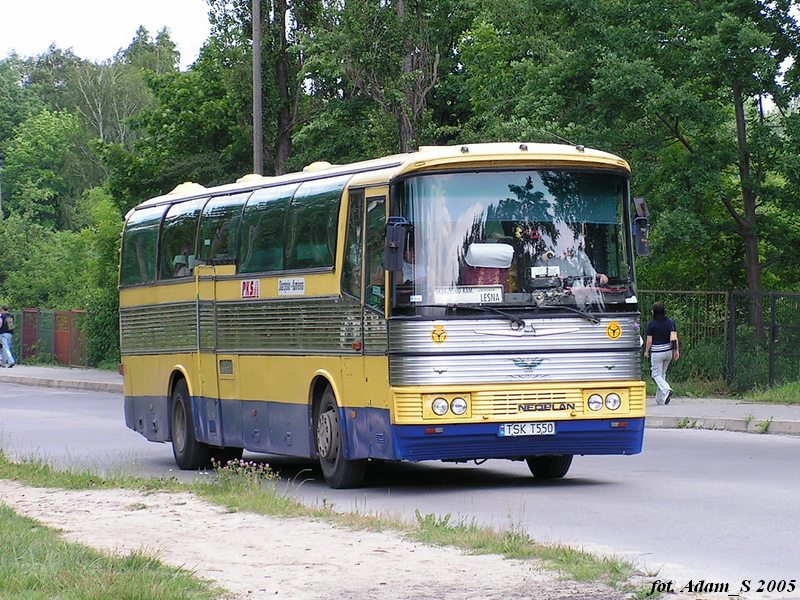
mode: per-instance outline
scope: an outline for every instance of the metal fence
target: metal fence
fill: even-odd
[[[14,314],[16,326],[13,339],[14,353],[20,362],[35,363],[53,363],[66,366],[83,367],[88,365],[86,348],[85,327],[87,314],[85,310],[60,311],[34,308],[26,308]]]
[[[643,325],[648,321],[653,302],[660,301],[666,305],[669,314],[678,324],[682,353],[681,360],[671,365],[670,372],[677,379],[725,379],[731,387],[740,390],[772,386],[800,379],[800,293],[767,292],[756,294],[742,291],[722,292],[646,290],[639,293]]]

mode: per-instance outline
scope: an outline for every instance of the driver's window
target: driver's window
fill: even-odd
[[[385,240],[386,214],[386,196],[381,196],[367,197],[366,206],[366,227],[367,231],[366,244],[366,285],[365,304],[381,310],[384,308],[385,294],[384,250]]]

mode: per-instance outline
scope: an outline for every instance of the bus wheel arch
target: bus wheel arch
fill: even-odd
[[[569,470],[573,459],[573,455],[547,455],[528,457],[526,461],[533,476],[537,479],[559,479],[564,477]]]
[[[340,408],[332,387],[328,381],[320,377],[313,385],[312,424],[313,443],[325,479],[329,486],[335,489],[355,488],[361,484],[366,468],[366,460],[351,460],[346,458],[347,432],[341,421]]]

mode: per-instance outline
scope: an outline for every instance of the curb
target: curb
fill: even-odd
[[[60,389],[68,389],[83,390],[116,393],[123,393],[123,384],[119,383],[79,380],[73,380],[38,378],[27,376],[19,376],[4,374],[0,376],[0,383],[9,383],[23,385],[53,388]]]
[[[657,429],[696,429],[717,430],[761,434],[800,435],[800,421],[777,421],[772,419],[754,418],[749,419],[725,417],[646,417],[646,427]]]

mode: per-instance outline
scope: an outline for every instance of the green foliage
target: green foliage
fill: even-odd
[[[789,96],[797,97],[797,87],[779,83],[779,67],[787,56],[797,55],[800,30],[784,2],[767,7],[748,1],[698,4],[686,2],[619,3],[614,1],[566,2],[552,0],[531,4],[519,0],[505,3],[481,2],[481,14],[461,41],[467,92],[475,109],[471,125],[475,139],[530,137],[535,140],[553,141],[555,136],[616,151],[633,163],[635,195],[647,195],[653,216],[651,232],[658,251],[653,259],[643,260],[642,279],[648,287],[660,286],[670,275],[673,289],[756,285],[762,270],[798,264],[798,256],[772,250],[791,240],[794,245],[800,242],[791,228],[780,236],[761,226],[766,215],[786,214],[772,222],[789,221],[799,205],[797,193],[786,186],[795,163],[774,160],[783,157],[795,117],[786,102]],[[783,109],[764,117],[760,101],[769,94]],[[754,237],[762,253],[757,257],[743,251]],[[733,117],[739,107],[744,110],[740,129]],[[747,148],[739,148],[737,134],[747,137]],[[736,261],[718,259],[733,255]]]
[[[109,169],[108,186],[122,213],[148,198],[166,193],[185,180],[208,185],[226,183],[251,170],[249,133],[237,95],[227,81],[224,66],[214,61],[215,50],[213,46],[206,47],[192,72],[172,72],[148,76],[147,80],[156,99],[156,107],[143,109],[132,122],[139,134],[131,150],[120,144],[111,144],[103,147],[103,162]]]
[[[4,142],[11,138],[16,127],[34,114],[42,110],[43,106],[42,100],[29,88],[22,85],[24,77],[24,69],[22,60],[13,55],[0,61],[0,153],[3,149]]]
[[[33,242],[19,270],[8,273],[4,285],[7,294],[14,306],[25,307],[34,307],[39,306],[60,309],[67,309],[82,305],[84,290],[80,284],[86,269],[86,247],[79,234],[69,231],[45,231],[42,237]]]
[[[770,388],[759,387],[744,394],[744,398],[749,401],[791,405],[800,404],[800,381],[796,381]]]
[[[71,228],[75,225],[74,206],[83,190],[92,185],[97,176],[90,153],[86,145],[87,139],[76,116],[64,111],[56,113],[45,110],[31,117],[18,127],[14,136],[5,146],[6,154],[4,173],[4,184],[10,192],[3,209],[17,212],[35,222],[48,227]]]

